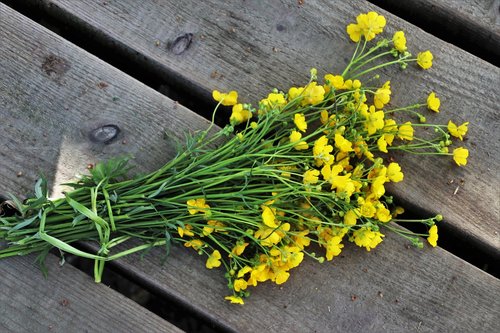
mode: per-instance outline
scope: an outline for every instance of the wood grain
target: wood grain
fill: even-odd
[[[496,316],[500,307],[500,281],[439,248],[418,250],[410,247],[401,239],[388,235],[386,241],[375,251],[367,253],[349,244],[344,250],[345,256],[331,263],[322,265],[307,261],[293,272],[291,279],[282,287],[264,284],[254,290],[245,307],[235,307],[222,300],[227,293],[222,271],[206,271],[202,258],[182,248],[175,248],[165,266],[159,267],[160,249],[153,250],[143,261],[137,255],[118,262],[124,272],[161,295],[168,295],[199,312],[218,326],[241,332],[280,332],[407,331],[470,331],[475,330],[498,331],[499,325]],[[163,129],[171,135],[181,136],[184,131],[204,128],[206,123],[193,113],[157,93],[29,20],[0,4],[0,57],[3,61],[0,74],[0,91],[1,113],[4,120],[0,133],[2,141],[9,139],[9,133],[23,133],[25,141],[11,140],[2,158],[18,157],[2,163],[29,169],[38,163],[50,176],[63,168],[65,174],[81,170],[89,159],[94,160],[125,151],[136,151],[136,163],[146,170],[171,157],[171,142],[164,142],[160,134]],[[120,141],[96,147],[81,132],[86,122],[95,118],[119,122],[128,141],[125,149]],[[60,77],[53,77],[44,72],[41,65],[50,53],[65,60],[68,68]],[[39,284],[46,293],[55,292],[51,284],[56,274],[51,274],[49,280],[42,282],[20,264],[5,260],[0,264],[17,269],[34,285]],[[35,175],[16,177],[2,166],[0,173],[9,188],[21,190],[35,180]],[[78,298],[90,300],[104,286],[83,284],[60,275],[61,282],[83,287]],[[59,140],[53,139],[52,144],[39,144],[36,138],[45,129],[47,135],[55,135]],[[57,151],[65,149],[61,142],[63,138],[70,143],[62,165]],[[95,88],[93,83],[103,81],[108,83],[107,89]],[[44,298],[36,295],[30,301],[39,307]],[[37,147],[37,154],[29,153],[26,141]],[[35,159],[56,150],[53,158]],[[10,288],[11,279],[0,284],[2,288]],[[149,314],[143,313],[140,320],[149,320]]]
[[[113,1],[104,3],[92,1],[44,0],[47,10],[70,24],[75,24],[100,41],[139,64],[153,69],[166,81],[210,99],[211,89],[238,90],[243,100],[255,103],[274,87],[285,89],[293,84],[304,84],[310,67],[316,67],[321,75],[330,72],[341,72],[354,47],[344,32],[347,23],[355,20],[357,13],[375,9],[388,17],[388,33],[401,29],[407,32],[409,49],[413,52],[429,49],[435,54],[435,67],[428,71],[411,68],[403,76],[398,68],[382,71],[381,83],[391,78],[393,93],[391,105],[400,106],[424,100],[430,91],[436,91],[442,102],[441,113],[427,116],[428,121],[447,124],[450,118],[459,123],[470,121],[469,133],[465,145],[472,151],[466,168],[457,168],[450,158],[411,156],[396,156],[406,174],[404,183],[391,189],[401,203],[425,215],[443,214],[445,219],[442,225],[500,259],[500,177],[497,171],[500,167],[500,157],[495,153],[500,145],[497,129],[500,122],[498,107],[500,100],[500,69],[444,42],[364,1],[343,1],[339,2],[309,1],[299,6],[296,2],[276,1],[268,3],[239,0],[228,2],[215,1],[193,2],[161,1]],[[193,34],[192,42],[181,53],[171,51],[172,43],[187,34]]]
[[[35,256],[31,255],[26,257],[14,257],[0,261],[0,270],[2,274],[2,279],[0,285],[0,331],[5,332],[157,332],[181,332],[181,330],[132,301],[126,298],[103,284],[95,284],[92,278],[68,264],[60,266],[56,257],[52,255],[47,256],[47,266],[50,275],[46,280],[36,265],[34,266]]]
[[[418,0],[408,1],[386,0],[373,0],[371,2],[384,8],[398,16],[403,17],[414,24],[422,27],[426,30],[446,40],[450,40],[455,44],[466,49],[470,52],[498,66],[500,57],[500,1],[496,0]]]

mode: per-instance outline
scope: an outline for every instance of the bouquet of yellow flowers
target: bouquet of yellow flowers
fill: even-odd
[[[230,124],[212,134],[215,126],[189,137],[172,160],[151,174],[127,179],[126,159],[117,159],[97,164],[88,175],[70,184],[74,188],[59,199],[48,199],[45,180],[38,180],[34,196],[22,202],[14,198],[17,215],[0,217],[0,239],[9,242],[0,252],[0,258],[39,252],[41,261],[52,248],[94,260],[95,281],[100,282],[105,262],[155,246],[164,246],[169,251],[172,244],[180,244],[208,257],[205,264],[208,269],[223,267],[232,294],[225,299],[240,304],[250,294],[248,289],[268,280],[278,284],[286,283],[292,268],[299,266],[306,255],[321,263],[341,254],[345,242],[351,242],[370,251],[383,241],[385,232],[396,232],[419,247],[423,247],[422,236],[434,247],[438,239],[436,223],[443,218],[439,215],[419,221],[397,219],[403,208],[393,206],[393,198],[386,193],[386,184],[402,182],[404,175],[399,164],[386,156],[390,151],[451,156],[458,166],[467,164],[468,150],[460,146],[450,151],[453,138],[464,139],[468,123],[457,125],[451,121],[446,125],[427,124],[424,112],[439,112],[440,101],[434,91],[417,104],[390,108],[391,81],[380,82],[379,76],[371,73],[386,66],[397,65],[404,69],[412,64],[425,70],[432,66],[433,57],[430,51],[421,52],[415,57],[407,50],[405,35],[399,30],[390,38],[377,38],[386,24],[385,18],[374,12],[358,15],[357,22],[347,26],[347,34],[357,45],[351,60],[342,73],[325,75],[319,82],[316,68],[311,69],[309,81],[303,86],[291,88],[286,92],[275,89],[256,106],[238,102],[238,93],[213,91],[213,98],[219,102],[217,109],[231,106]],[[429,228],[427,233],[414,233],[389,222],[421,222]],[[78,241],[90,241],[99,245],[96,253],[85,252],[73,245]],[[133,239],[140,240],[120,252],[114,253],[115,246]],[[421,138],[416,134],[421,127],[432,128],[432,137]],[[410,119],[399,122],[394,115],[405,113]]]

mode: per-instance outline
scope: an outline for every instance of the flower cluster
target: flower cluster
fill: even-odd
[[[387,184],[403,182],[404,175],[400,165],[388,156],[392,151],[451,156],[457,165],[467,165],[468,150],[460,146],[449,152],[453,137],[463,141],[469,122],[457,126],[451,119],[447,125],[427,124],[424,113],[440,112],[441,101],[433,91],[419,103],[402,107],[391,106],[392,88],[390,81],[380,82],[378,76],[366,79],[367,74],[385,66],[398,65],[405,69],[412,61],[425,70],[432,66],[433,56],[428,50],[414,57],[408,52],[404,32],[398,31],[389,39],[379,40],[374,46],[371,41],[383,32],[386,21],[383,16],[371,12],[357,16],[357,22],[347,26],[347,34],[358,45],[351,61],[342,73],[327,73],[318,81],[318,70],[312,68],[308,84],[283,91],[273,90],[254,107],[248,103],[239,103],[237,91],[225,93],[214,91],[212,97],[224,107],[231,107],[230,124],[210,138],[209,129],[191,138],[178,156],[154,173],[133,180],[117,181],[118,167],[112,163],[99,165],[90,176],[73,185],[77,189],[61,201],[51,202],[39,197],[19,206],[22,218],[2,219],[6,232],[0,236],[10,240],[14,245],[0,252],[0,256],[47,250],[48,246],[96,260],[96,280],[100,279],[104,262],[152,246],[168,246],[173,241],[206,256],[206,269],[224,268],[231,293],[226,300],[242,304],[250,288],[267,281],[281,284],[289,280],[290,270],[299,266],[306,256],[319,262],[330,261],[341,253],[347,241],[370,251],[383,242],[385,232],[392,231],[406,238],[419,247],[423,246],[422,235],[432,247],[437,245],[437,222],[442,219],[441,215],[418,221],[398,219],[403,209],[394,205],[386,190]],[[69,243],[82,238],[98,241],[100,249],[96,255],[74,249]],[[111,256],[109,249],[131,238],[142,239],[147,243]],[[422,222],[429,228],[427,233],[413,233],[392,222]],[[434,128],[432,139],[419,137],[418,128]],[[59,223],[68,215],[75,229],[61,229]],[[27,241],[21,241],[29,231],[39,235]],[[393,116],[404,112],[411,117],[402,121]],[[95,225],[95,232],[89,235],[88,226]],[[390,59],[381,65],[378,60],[386,56]],[[117,237],[111,240],[109,230],[116,232]],[[317,254],[311,248],[322,248],[322,253]],[[33,216],[28,214],[36,209],[41,213]],[[223,144],[213,148],[223,138]]]

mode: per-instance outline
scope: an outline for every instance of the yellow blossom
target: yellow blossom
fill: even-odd
[[[241,297],[237,296],[226,296],[225,299],[229,301],[233,304],[241,304],[243,305],[244,303],[243,299]]]
[[[464,165],[464,167],[467,163],[467,159],[469,155],[469,151],[465,148],[461,147],[454,149],[453,154],[453,158],[457,165],[461,166]]]
[[[357,246],[361,247],[365,247],[367,251],[369,251],[374,248],[380,243],[382,242],[382,238],[384,235],[379,232],[373,231],[367,227],[363,227],[353,232],[352,238]]]
[[[305,150],[309,148],[309,146],[307,142],[303,141],[301,141],[302,135],[300,132],[293,130],[290,135],[289,138],[289,139],[291,143],[295,143],[294,148],[294,149],[299,150]]]
[[[332,164],[334,161],[334,157],[330,154],[333,150],[333,146],[329,145],[328,144],[328,138],[324,135],[323,135],[315,141],[313,148],[313,153],[315,160],[317,166],[320,166],[324,164]]]
[[[177,227],[177,231],[180,236],[180,237],[184,237],[184,235],[185,235],[189,237],[194,236],[194,233],[191,231],[193,227],[190,225],[185,225],[185,227],[183,228],[180,226]]]
[[[368,41],[372,40],[378,34],[382,32],[386,24],[386,21],[384,17],[372,11],[365,14],[361,14],[356,17],[357,24],[349,24],[347,27],[347,32],[352,41],[358,42],[362,35]]]
[[[230,122],[235,125],[240,124],[247,121],[248,120],[252,117],[252,112],[249,110],[243,108],[243,104],[237,104],[232,107],[232,113],[230,117]]]
[[[185,248],[186,247],[191,247],[195,250],[198,250],[202,248],[204,244],[203,241],[202,241],[198,239],[194,239],[192,240],[184,243]]]
[[[395,162],[391,162],[387,168],[387,174],[386,172],[387,179],[391,181],[392,182],[399,182],[403,180],[404,176],[404,175],[399,164]]]
[[[193,215],[199,212],[207,213],[210,208],[210,207],[206,202],[204,198],[200,198],[196,199],[192,199],[187,201],[188,210],[191,215]]]
[[[237,292],[247,289],[248,284],[246,283],[248,282],[243,279],[236,279],[233,284],[233,289]]]
[[[349,140],[345,139],[342,135],[338,134],[335,134],[334,140],[335,142],[335,146],[342,152],[348,152],[353,151],[352,144]]]
[[[342,76],[341,75],[337,75],[327,74],[324,78],[327,83],[325,86],[325,90],[328,90],[325,92],[329,92],[331,85],[336,90],[342,89],[344,85],[344,80]]]
[[[405,140],[412,141],[413,139],[414,134],[414,130],[412,126],[411,122],[408,121],[400,126],[398,130],[398,137],[403,140]]]
[[[378,220],[384,223],[389,222],[392,218],[390,211],[382,204],[379,204],[377,207],[376,216],[377,220]]]
[[[382,111],[376,111],[376,110],[374,106],[370,106],[368,111],[364,112],[362,112],[362,114],[366,119],[365,123],[365,127],[368,131],[368,135],[372,135],[373,134],[378,130],[384,128],[384,112]]]
[[[206,262],[206,268],[210,269],[218,267],[221,265],[221,260],[220,262],[221,256],[221,255],[219,251],[218,250],[214,250],[212,254],[209,257]]]
[[[225,106],[232,106],[237,104],[238,93],[235,91],[231,91],[228,93],[222,93],[216,90],[214,90],[212,94],[214,100],[215,100]]]
[[[306,236],[309,234],[309,230],[305,230],[300,232],[292,236],[292,238],[295,244],[298,248],[302,249],[305,247],[309,246],[311,239],[308,237]]]
[[[287,104],[285,97],[282,93],[270,93],[266,98],[260,101],[261,105],[269,109],[275,108],[279,108]]]
[[[250,243],[242,242],[238,242],[233,248],[231,252],[231,254],[238,256],[239,256],[243,253],[245,249],[249,244]]]
[[[303,175],[303,183],[307,185],[308,184],[315,184],[317,183],[319,179],[318,177],[320,173],[320,171],[315,169],[311,169],[306,171],[305,171]]]
[[[226,233],[226,232],[224,229],[225,225],[221,222],[214,220],[210,220],[208,221],[207,222],[207,226],[204,227],[202,231],[202,232],[204,236],[208,236],[210,234],[215,231],[217,232]]]
[[[439,112],[440,103],[440,99],[436,97],[435,93],[433,92],[431,92],[428,97],[427,100],[427,105],[429,109],[435,112]]]
[[[393,35],[393,39],[392,39],[394,46],[396,50],[402,53],[406,51],[407,49],[406,43],[406,39],[403,31],[398,31]]]
[[[424,69],[428,69],[432,67],[432,63],[433,57],[432,53],[429,51],[424,51],[426,52],[422,52],[418,53],[417,58],[417,62],[420,67]]]
[[[352,226],[356,225],[358,216],[356,212],[354,210],[350,209],[345,213],[343,218],[344,222],[345,225]]]
[[[387,146],[387,144],[385,136],[381,136],[377,141],[377,144],[379,151],[386,153],[388,153]]]
[[[384,135],[384,139],[385,141],[388,145],[392,145],[395,135],[398,131],[397,124],[395,120],[393,119],[386,119],[384,123],[383,131]]]
[[[450,120],[447,127],[450,134],[455,137],[460,138],[458,139],[463,140],[463,136],[465,136],[468,130],[468,128],[469,122],[466,122],[458,126],[455,124]]]
[[[386,81],[382,87],[378,89],[377,90],[374,95],[374,104],[377,109],[381,109],[383,108],[385,104],[389,103],[391,94],[390,81]]]
[[[307,129],[307,123],[304,115],[302,114],[295,114],[294,117],[294,123],[299,131],[305,132]]]
[[[308,105],[314,105],[321,102],[324,98],[325,90],[323,86],[319,85],[317,85],[317,82],[312,82],[306,86],[303,92],[303,98],[301,102],[302,107],[303,106]]]
[[[438,235],[438,229],[436,225],[433,225],[429,230],[429,235],[427,239],[430,245],[434,247],[438,246],[437,245]]]
[[[338,236],[333,237],[327,241],[326,246],[326,257],[328,261],[332,260],[334,256],[338,256],[341,252],[341,250],[344,246],[345,245],[341,244],[342,238]]]
[[[279,222],[276,218],[275,213],[271,208],[267,206],[263,206],[263,210],[262,217],[263,223],[267,226],[271,228],[275,228],[279,226]]]

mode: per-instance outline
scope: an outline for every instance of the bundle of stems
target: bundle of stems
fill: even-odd
[[[423,68],[429,68],[429,53],[424,52],[413,58],[401,41],[401,31],[371,46],[373,23],[381,25],[380,14],[360,14],[356,26],[347,29],[350,37],[358,43],[355,53],[344,72],[338,75],[327,74],[323,84],[319,84],[316,70],[312,68],[309,82],[301,87],[292,87],[286,93],[275,89],[255,107],[237,102],[237,92],[222,93],[213,91],[219,107],[232,107],[230,124],[214,133],[214,122],[205,130],[188,137],[173,159],[152,173],[128,179],[127,159],[113,159],[96,165],[87,176],[67,185],[73,187],[63,198],[49,199],[46,180],[40,179],[35,186],[35,195],[22,202],[12,197],[17,213],[13,216],[0,218],[0,239],[9,242],[0,252],[0,258],[38,252],[41,263],[52,248],[93,260],[95,281],[100,282],[106,262],[156,246],[164,246],[168,255],[172,243],[182,244],[207,257],[206,267],[210,269],[223,265],[232,295],[225,298],[235,303],[242,303],[249,287],[268,280],[281,284],[288,279],[290,269],[298,266],[306,255],[320,262],[338,256],[346,239],[370,251],[383,241],[382,229],[396,232],[422,248],[421,236],[426,237],[431,245],[436,246],[438,216],[418,221],[429,227],[428,233],[418,234],[392,225],[401,209],[392,205],[392,197],[385,194],[385,184],[403,181],[403,174],[398,163],[383,159],[392,150],[421,154],[451,155],[457,164],[465,165],[468,151],[458,147],[452,154],[448,151],[452,136],[460,138],[465,134],[467,124],[428,125],[418,108],[439,109],[439,99],[431,92],[426,102],[390,109],[391,82],[376,86],[377,75],[363,83],[358,79],[385,66],[398,65],[404,68],[414,60]],[[391,115],[404,112],[418,118],[419,124],[397,122]],[[96,253],[85,252],[73,245],[81,240],[99,244]],[[434,128],[434,138],[420,138],[413,131],[416,126]],[[325,249],[324,256],[308,250],[313,243]],[[124,249],[123,243],[133,239],[142,240]],[[363,25],[366,20],[372,23],[370,30]],[[389,61],[379,62],[384,57],[392,57]],[[119,243],[121,251],[114,251]]]

